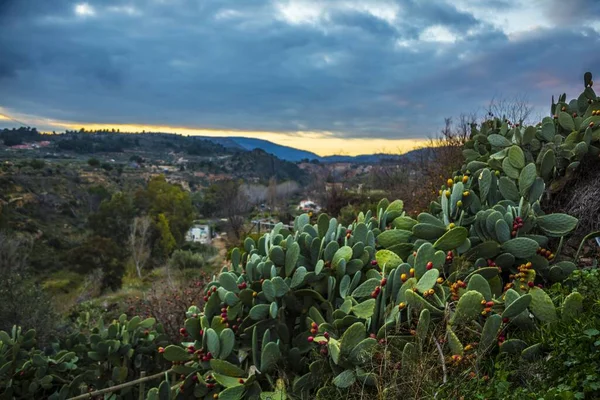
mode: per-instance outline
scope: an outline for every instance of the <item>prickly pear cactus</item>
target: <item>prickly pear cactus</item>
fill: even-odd
[[[234,249],[231,268],[225,267],[207,287],[204,310],[191,306],[182,334],[186,338],[182,346],[169,346],[164,351],[164,357],[175,364],[172,369],[186,378],[171,387],[171,394],[180,396],[189,393],[210,397],[252,398],[266,391],[273,391],[276,376],[285,371],[293,393],[300,397],[323,396],[331,390],[345,390],[356,383],[370,385],[376,380],[362,369],[386,343],[393,343],[402,350],[402,366],[409,369],[430,339],[428,335],[430,323],[447,323],[449,363],[484,355],[502,342],[505,334],[523,318],[521,325],[550,322],[557,313],[542,295],[528,293],[539,289],[528,285],[514,289],[503,287],[502,269],[495,265],[479,266],[462,261],[468,267],[459,268],[455,265],[460,253],[457,249],[469,242],[468,231],[465,227],[445,228],[440,237],[427,240],[414,237],[411,231],[391,236],[388,232],[401,231],[397,225],[411,223],[413,228],[423,223],[442,228],[443,222],[430,214],[422,214],[414,224],[402,212],[397,202],[382,201],[377,217],[368,213],[359,215],[356,221],[346,228],[322,214],[313,226],[305,215],[298,218],[295,232],[284,231],[280,224],[258,241],[246,240],[244,252]],[[464,334],[463,327],[469,323],[479,327],[479,338]],[[507,289],[519,299],[502,296]],[[474,342],[486,343],[486,348],[475,348]],[[529,310],[537,318],[530,321]]]
[[[120,319],[105,327],[102,323],[96,327],[83,326],[85,334],[78,331],[52,344],[52,348],[44,352],[36,348],[36,333],[34,329],[23,333],[19,327],[14,327],[11,333],[0,331],[0,398],[32,398],[65,399],[85,393],[92,387],[99,389],[115,385],[140,376],[138,372],[143,371],[149,374],[155,373],[164,369],[164,361],[158,351],[160,345],[167,345],[168,339],[160,325],[156,325],[154,319],[141,320],[138,316],[128,320],[124,314]],[[116,398],[125,398],[133,395],[132,388],[119,392]]]
[[[600,100],[592,90],[591,74],[585,74],[585,92],[567,104],[565,94],[551,107],[552,115],[536,126],[521,127],[521,122],[494,118],[472,128],[472,134],[464,149],[466,164],[449,179],[427,211],[412,219],[404,213],[402,201],[381,200],[375,213],[360,213],[352,224],[344,227],[328,215],[299,215],[290,231],[280,224],[256,241],[247,237],[242,248],[231,251],[231,266],[226,267],[207,285],[204,308],[190,306],[182,333],[182,345],[164,346],[166,337],[154,320],[123,317],[107,326],[95,326],[89,335],[75,333],[56,343],[50,356],[35,348],[35,331],[0,333],[0,393],[3,397],[64,398],[74,396],[91,386],[102,388],[134,378],[139,370],[163,370],[162,360],[171,363],[169,371],[180,379],[166,379],[147,393],[148,399],[189,398],[251,399],[260,398],[329,398],[358,384],[365,388],[378,382],[366,366],[390,345],[397,351],[398,361],[381,366],[412,372],[425,349],[435,347],[445,362],[454,365],[495,352],[507,356],[518,355],[530,361],[543,351],[538,343],[527,344],[514,333],[544,324],[573,320],[581,310],[583,299],[577,294],[568,296],[559,311],[543,289],[545,283],[563,280],[577,267],[571,260],[561,259],[559,248],[551,250],[552,238],[562,238],[575,229],[578,220],[566,214],[544,214],[539,199],[565,185],[583,158],[600,155]],[[125,390],[118,395],[132,396]]]
[[[361,213],[349,227],[323,214],[312,219],[308,214],[296,218],[292,233],[279,225],[258,240],[246,239],[243,251],[233,250],[231,270],[226,268],[207,287],[205,309],[190,308],[183,333],[187,339],[183,347],[169,346],[163,355],[188,377],[170,389],[172,393],[231,398],[252,398],[264,391],[274,391],[276,371],[285,371],[296,396],[321,398],[357,383],[368,386],[375,380],[362,368],[381,345],[393,342],[402,352],[402,368],[410,369],[428,341],[428,325],[441,323],[446,332],[443,349],[451,363],[487,354],[498,346],[502,353],[534,356],[538,349],[510,336],[514,329],[525,329],[557,320],[558,312],[539,285],[566,278],[576,266],[550,249],[550,238],[562,238],[576,227],[577,219],[564,214],[544,214],[539,200],[576,170],[582,157],[600,155],[599,136],[595,120],[599,103],[586,77],[586,88],[579,100],[567,104],[563,95],[553,107],[553,118],[546,118],[535,127],[496,118],[474,127],[464,150],[466,164],[440,188],[439,198],[414,219],[404,214],[402,201],[381,200],[375,213]],[[569,310],[577,300],[570,300],[565,307]]]

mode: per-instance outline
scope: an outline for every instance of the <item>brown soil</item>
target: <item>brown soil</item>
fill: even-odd
[[[579,223],[576,229],[565,242],[563,249],[563,255],[574,256],[583,238],[591,232],[600,231],[600,159],[592,159],[588,158],[582,162],[577,173],[560,192],[548,199],[544,199],[543,209],[549,213],[566,213],[579,219]],[[593,238],[585,243],[581,256],[584,264],[593,263],[593,259],[600,260],[600,247]]]

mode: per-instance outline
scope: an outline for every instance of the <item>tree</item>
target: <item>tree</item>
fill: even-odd
[[[125,268],[123,247],[117,244],[111,239],[107,237],[94,236],[90,236],[81,245],[70,250],[67,256],[67,260],[72,268],[78,272],[83,274],[87,274],[95,270],[99,269],[103,272],[102,289],[109,288],[115,290],[120,287]]]
[[[176,240],[172,234],[169,221],[165,215],[161,213],[158,216],[157,227],[159,234],[158,247],[161,253],[165,258],[168,257],[176,246]]]
[[[521,94],[517,94],[511,98],[497,98],[493,97],[485,110],[487,114],[484,118],[497,117],[497,118],[506,119],[512,123],[517,124],[532,123],[531,119],[534,108],[529,102],[526,96]]]
[[[129,246],[138,277],[142,278],[141,270],[145,265],[149,258],[151,253],[150,243],[152,222],[151,218],[147,216],[135,217],[133,221],[129,241]]]
[[[125,246],[129,239],[130,230],[132,222],[137,213],[131,196],[127,193],[122,192],[118,192],[112,195],[111,199],[102,201],[98,211],[90,216],[88,222],[90,227],[96,235],[104,237],[110,238],[117,244],[121,246]]]
[[[32,241],[29,237],[13,234],[9,235],[0,232],[0,330],[10,331],[14,325],[20,325],[26,330],[34,327],[38,332],[38,338],[44,341],[51,335],[55,324],[55,316],[50,300],[41,288],[35,283],[29,272],[28,260],[32,247]]]
[[[3,202],[0,198],[0,230],[4,229],[8,224],[9,217],[8,213],[8,209],[7,204],[9,203],[3,203]]]
[[[373,167],[369,175],[369,183],[372,188],[385,191],[387,198],[406,198],[405,194],[411,182],[411,171],[414,171],[408,163],[404,162],[390,165],[383,164],[373,166]]]
[[[88,164],[93,167],[97,167],[100,166],[101,162],[97,159],[95,158],[91,158],[88,160]]]
[[[271,177],[267,188],[267,203],[271,210],[275,210],[277,203],[278,196],[277,189],[277,181],[275,177]]]
[[[193,196],[193,201],[198,211],[201,215],[205,217],[209,217],[215,215],[219,209],[219,199],[220,195],[219,190],[219,186],[216,184],[212,184],[201,192],[196,192]]]
[[[231,231],[239,240],[243,235],[243,229],[245,222],[245,215],[251,208],[249,196],[241,181],[233,180],[224,180],[212,184],[201,193],[194,196],[194,202],[201,215],[206,217],[215,216],[226,217]]]
[[[30,165],[33,169],[37,169],[38,170],[44,168],[46,165],[45,161],[43,160],[34,159],[30,161]]]
[[[87,192],[87,197],[86,201],[89,206],[89,212],[93,213],[98,211],[100,206],[104,200],[110,201],[111,194],[108,190],[104,185],[99,184],[90,187]]]
[[[136,163],[140,164],[144,163],[144,159],[141,156],[137,155],[132,155],[129,160],[132,162],[136,162]]]
[[[323,209],[327,213],[334,216],[338,216],[341,209],[351,203],[352,201],[348,192],[344,190],[341,183],[337,182],[332,172],[325,168],[316,173],[315,173],[313,182],[310,191],[314,196],[318,203]]]
[[[3,141],[5,146],[14,146],[23,144],[23,139],[15,135],[11,135],[13,136],[6,136]]]
[[[168,221],[172,236],[177,244],[181,244],[185,241],[185,236],[191,225],[195,215],[190,194],[184,190],[179,186],[168,183],[163,175],[154,177],[149,181],[146,189],[136,193],[136,203],[139,209],[145,211],[157,222],[160,214],[163,214]]]
[[[249,202],[247,196],[242,189],[242,181],[230,180],[221,183],[221,187],[220,196],[222,200],[223,212],[227,219],[231,230],[237,239],[241,239],[243,236],[243,230],[245,222],[245,215],[249,210]]]
[[[464,161],[462,152],[464,144],[471,136],[471,126],[476,123],[478,117],[474,114],[460,114],[456,120],[449,118],[444,119],[445,124],[437,136],[430,138],[426,145],[421,148],[409,165],[411,171],[416,171],[411,175],[410,184],[406,189],[411,195],[404,198],[406,209],[415,211],[427,209],[430,201],[437,195],[439,187],[449,178],[453,177],[453,173],[460,168]]]

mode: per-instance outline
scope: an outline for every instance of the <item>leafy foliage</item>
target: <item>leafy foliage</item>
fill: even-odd
[[[11,146],[23,144],[25,142],[35,142],[44,140],[42,135],[38,132],[36,128],[23,127],[16,129],[6,129],[0,130],[0,140],[2,140],[6,146]]]
[[[103,271],[103,277],[102,288],[118,289],[121,285],[121,278],[125,271],[125,264],[123,254],[123,249],[115,243],[112,239],[98,236],[91,236],[83,243],[68,252],[67,257],[71,268],[81,273],[86,273],[98,269]]]
[[[167,182],[164,176],[158,176],[153,178],[149,181],[146,190],[138,191],[135,195],[135,200],[137,207],[146,212],[158,221],[162,213],[168,221],[170,232],[176,243],[180,245],[184,242],[185,234],[190,226],[194,215],[194,211],[189,193],[178,186]]]
[[[508,123],[497,119],[483,124],[479,131],[473,126],[471,140],[465,144],[467,163],[440,191],[438,200],[407,229],[392,228],[395,218],[405,218],[397,225],[404,226],[406,219],[401,201],[379,203],[376,214],[361,214],[347,229],[323,214],[313,226],[307,214],[296,218],[293,234],[278,226],[257,241],[246,239],[243,252],[232,252],[232,269],[225,268],[209,286],[205,309],[189,308],[185,334],[191,338],[187,346],[201,347],[193,356],[173,356],[205,376],[216,373],[214,359],[226,359],[237,378],[244,371],[244,388],[236,398],[250,397],[268,388],[273,379],[268,375],[273,366],[291,360],[285,371],[294,377],[293,391],[298,395],[307,395],[317,389],[316,396],[321,397],[332,390],[328,383],[339,389],[349,388],[357,379],[366,384],[369,380],[362,368],[364,361],[355,352],[364,349],[369,356],[380,339],[389,340],[414,326],[414,313],[421,313],[416,325],[424,336],[431,318],[446,327],[451,363],[461,363],[464,352],[463,340],[486,343],[486,347],[478,349],[471,355],[479,360],[491,351],[532,357],[538,350],[521,339],[505,339],[509,331],[526,329],[556,321],[556,307],[544,291],[535,286],[537,280],[562,280],[575,268],[571,263],[556,263],[554,254],[543,248],[549,237],[562,237],[574,229],[577,221],[564,214],[544,215],[539,202],[546,180],[560,176],[560,169],[546,165],[538,169],[528,162],[542,146],[527,147],[533,142],[537,128],[515,126],[509,134]],[[402,368],[409,368],[423,345],[400,334],[395,341],[404,340]],[[220,381],[217,386],[199,380],[194,389],[205,394],[229,389]],[[563,138],[572,133],[564,131],[566,123],[564,118],[548,121]],[[238,354],[222,353],[221,348],[238,348]],[[582,153],[574,151],[568,157],[579,157]],[[477,328],[464,331],[464,327],[472,324]],[[591,142],[590,126],[586,134]],[[174,347],[168,353],[178,354]]]
[[[101,323],[96,326],[89,326],[89,315],[82,315],[80,322],[80,330],[55,342],[44,352],[36,348],[36,331],[32,329],[25,332],[16,326],[8,332],[0,331],[0,391],[3,398],[38,398],[59,399],[71,397],[87,392],[91,388],[109,387],[139,376],[140,371],[151,373],[162,370],[164,364],[159,353],[159,345],[167,343],[168,339],[161,326],[155,324],[155,320],[151,318],[143,320],[138,317],[127,320],[125,314],[106,327]],[[130,398],[134,396],[135,387],[121,391],[121,398]]]
[[[37,327],[42,331],[40,339],[45,345],[49,336],[58,328],[55,320],[56,316],[53,311],[47,294],[32,279],[32,274],[28,266],[27,261],[31,251],[31,240],[24,237],[10,236],[0,232],[0,330],[10,330],[14,324],[30,328]]]
[[[378,377],[399,372],[410,377],[419,376],[425,355],[438,352],[432,364],[442,377],[441,389],[453,397],[467,392],[472,384],[488,396],[508,396],[512,386],[525,367],[545,373],[550,383],[520,390],[527,397],[538,390],[566,398],[598,395],[599,384],[593,372],[597,367],[598,330],[587,325],[583,331],[573,323],[585,312],[591,315],[586,324],[598,324],[596,311],[586,306],[595,293],[559,295],[542,287],[567,279],[577,266],[550,249],[550,238],[565,238],[579,222],[567,214],[546,214],[539,202],[548,185],[550,191],[567,180],[585,155],[598,155],[597,98],[591,89],[591,75],[586,74],[586,89],[579,99],[566,104],[564,94],[552,108],[553,117],[532,128],[496,118],[474,127],[464,149],[465,165],[449,178],[428,210],[413,218],[405,214],[403,201],[382,199],[373,211],[362,212],[347,226],[324,214],[312,219],[307,213],[296,218],[292,231],[279,224],[257,240],[247,237],[241,249],[232,249],[230,265],[225,265],[206,287],[202,306],[190,306],[181,330],[182,343],[169,345],[162,352],[165,360],[173,363],[171,370],[181,374],[180,381],[166,381],[148,393],[148,398],[199,398],[254,399],[273,392],[288,397],[327,399],[350,396],[355,386],[374,391]],[[150,182],[147,191],[136,196],[136,205],[156,217],[159,234],[158,246],[166,256],[175,247],[191,202],[160,178]],[[136,317],[127,323],[124,316],[107,334],[111,338],[140,323]],[[469,370],[469,386],[445,385],[449,373],[453,378]],[[394,382],[379,390],[383,397],[398,397],[399,387]],[[128,376],[125,370],[112,368],[113,382]],[[535,363],[543,356],[549,357],[552,372]],[[585,366],[559,375],[560,365],[569,368],[585,362]],[[495,384],[480,389],[480,373],[484,383],[492,375]],[[96,357],[94,349],[86,355],[103,362],[105,354]],[[367,366],[379,361],[377,375]],[[389,351],[395,353],[396,361],[388,363]],[[3,345],[17,339],[3,336]]]
[[[118,192],[113,194],[110,200],[102,202],[98,211],[90,216],[89,221],[89,225],[96,235],[112,239],[117,244],[126,243],[130,233],[130,227],[136,212],[132,197],[128,193]]]

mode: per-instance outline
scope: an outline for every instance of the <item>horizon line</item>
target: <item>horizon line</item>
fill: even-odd
[[[275,144],[313,153],[320,157],[333,156],[351,156],[381,154],[391,155],[396,154],[400,155],[423,146],[430,138],[392,138],[346,137],[336,136],[333,132],[323,131],[313,131],[279,132],[225,129],[199,128],[180,126],[133,124],[79,123],[46,119],[37,119],[43,127],[38,130],[45,133],[57,132],[55,128],[69,130],[101,131],[114,129],[124,134],[158,133],[165,134],[173,134],[185,136],[199,136],[221,138],[241,137],[251,139],[265,140]],[[0,113],[0,120],[11,120],[15,122],[23,122],[5,113]]]

